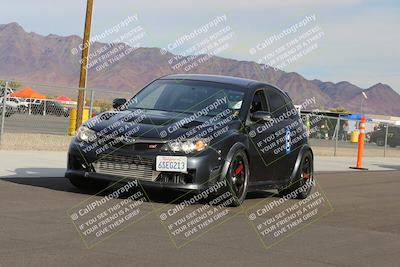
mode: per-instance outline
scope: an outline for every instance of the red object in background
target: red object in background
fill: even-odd
[[[56,99],[57,101],[66,102],[71,101],[71,99],[67,97],[62,95],[62,96],[57,97]]]

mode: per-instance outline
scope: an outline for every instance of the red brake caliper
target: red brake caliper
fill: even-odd
[[[237,175],[242,172],[243,168],[244,170],[244,166],[245,165],[241,164],[235,169],[235,175]]]

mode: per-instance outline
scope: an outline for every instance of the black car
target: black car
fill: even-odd
[[[45,100],[41,101],[37,104],[35,103],[31,103],[29,104],[31,109],[32,114],[51,115],[67,117],[69,116],[69,109],[60,104],[59,102],[55,101],[43,101]]]
[[[102,113],[82,125],[70,144],[66,176],[77,187],[88,189],[98,189],[107,185],[112,181],[121,181],[138,180],[143,187],[154,187],[178,190],[200,192],[225,179],[235,196],[235,205],[240,205],[249,191],[272,189],[278,189],[281,195],[291,194],[298,198],[306,198],[310,192],[313,182],[313,154],[307,139],[307,133],[300,117],[288,95],[275,87],[262,82],[234,77],[207,75],[169,75],[153,81],[130,100],[115,99],[113,103],[114,111]]]
[[[374,143],[375,143],[379,146],[384,146],[385,144],[386,129],[386,125],[374,131],[369,134],[369,142]],[[391,127],[389,126],[388,130],[387,139],[387,145],[391,146],[392,147],[400,146],[400,127]]]

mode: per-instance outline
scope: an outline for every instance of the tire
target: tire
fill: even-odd
[[[384,146],[385,144],[385,140],[382,138],[377,138],[376,142],[377,146]]]
[[[312,190],[314,180],[313,165],[313,157],[311,151],[308,150],[303,154],[300,165],[295,177],[284,189],[278,190],[281,197],[291,194],[291,198],[302,199],[307,198],[310,194]],[[299,190],[303,187],[307,188],[304,190]]]
[[[227,173],[225,177],[227,181],[227,186],[226,191],[228,190],[232,193],[234,201],[232,202],[231,206],[236,207],[240,206],[244,201],[246,197],[248,188],[248,182],[250,173],[249,170],[249,163],[248,158],[246,154],[243,150],[238,150],[233,156],[228,168]]]
[[[96,192],[96,193],[106,188],[110,183],[109,181],[99,180],[92,179],[88,179],[83,177],[73,176],[75,177],[69,177],[70,182],[76,187],[80,189],[82,189],[86,191]]]

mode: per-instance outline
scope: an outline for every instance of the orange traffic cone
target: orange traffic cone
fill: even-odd
[[[360,132],[358,140],[358,150],[357,159],[357,163],[356,167],[349,167],[352,169],[365,170],[369,170],[366,168],[362,168],[362,160],[364,148],[365,130],[366,121],[365,117],[362,117],[360,121],[360,127],[359,125]]]

